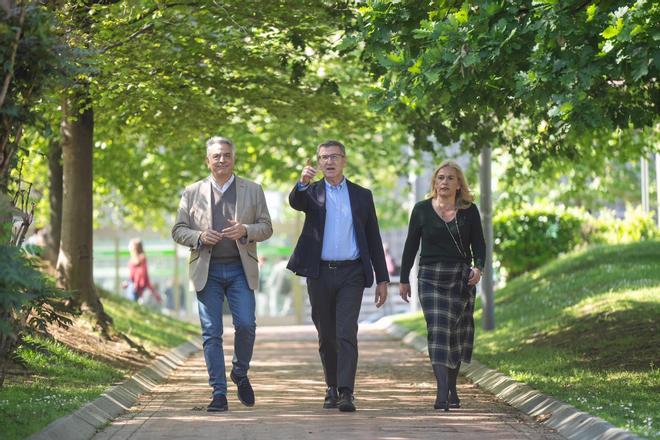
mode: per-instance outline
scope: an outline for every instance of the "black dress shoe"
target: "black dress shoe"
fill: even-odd
[[[444,401],[444,402],[436,400],[434,404],[434,409],[440,410],[449,411],[450,405],[448,401]]]
[[[218,396],[214,396],[212,401],[207,407],[207,412],[221,412],[228,411],[228,403],[225,395],[220,395]]]
[[[449,408],[460,408],[460,400],[457,396],[453,395],[450,392],[449,403]]]
[[[352,392],[346,390],[342,390],[339,395],[339,399],[338,404],[339,411],[346,412],[353,412],[357,410],[354,404],[354,397]]]
[[[332,408],[337,408],[338,404],[338,394],[337,389],[335,386],[331,386],[327,388],[325,399],[323,406],[323,408],[329,409]]]
[[[238,376],[232,371],[230,375],[231,380],[237,385],[238,389],[238,397],[241,403],[249,407],[254,406],[255,402],[255,397],[253,389],[251,385],[247,376]]]

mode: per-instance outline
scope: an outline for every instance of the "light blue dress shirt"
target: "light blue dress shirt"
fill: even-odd
[[[359,252],[356,241],[349,195],[345,177],[337,186],[333,186],[326,180],[324,180],[325,184],[326,198],[326,215],[321,259],[330,261],[333,260],[354,260],[359,258]]]
[[[336,186],[331,185],[328,181],[324,179],[326,196],[326,215],[321,259],[329,261],[354,260],[360,258],[359,250],[356,242],[354,228],[352,218],[352,213],[346,180],[345,178]],[[302,191],[306,190],[310,186],[297,182],[297,190]]]

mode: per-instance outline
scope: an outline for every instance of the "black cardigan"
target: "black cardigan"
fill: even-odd
[[[466,208],[457,210],[456,219],[446,224],[433,208],[431,199],[426,199],[417,203],[414,207],[410,219],[408,233],[404,247],[401,266],[400,282],[409,284],[409,275],[421,240],[420,264],[429,264],[439,262],[463,262],[471,266],[474,254],[474,266],[482,270],[485,262],[485,244],[480,215],[477,207],[473,204]],[[456,229],[457,222],[460,232]],[[462,250],[466,256],[461,255]],[[461,247],[460,251],[457,244]]]

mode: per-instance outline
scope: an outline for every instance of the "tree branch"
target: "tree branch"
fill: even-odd
[[[141,28],[130,35],[123,41],[116,42],[110,45],[103,48],[99,51],[101,54],[106,52],[112,49],[123,45],[132,40],[136,38],[140,35],[144,33],[149,32],[153,27],[155,23],[149,23]]]
[[[149,9],[142,15],[126,23],[129,24],[134,24],[145,19],[145,18],[153,13],[158,10],[163,9],[170,8],[178,6],[197,6],[201,5],[197,2],[193,1],[194,2],[175,2],[163,5],[153,7]]]
[[[4,80],[2,88],[0,91],[0,107],[1,109],[5,99],[13,76],[13,69],[17,52],[20,39],[22,34],[23,28],[27,7],[24,6],[21,11],[17,33],[12,46],[9,64],[7,67],[7,73]]]

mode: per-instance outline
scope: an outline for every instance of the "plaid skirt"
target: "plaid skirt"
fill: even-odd
[[[427,326],[428,347],[431,364],[445,365],[449,368],[456,368],[460,362],[471,362],[474,337],[474,323],[473,316],[476,288],[467,284],[471,268],[466,263],[457,263],[439,262],[426,265],[420,265],[418,274],[419,286],[419,296]]]

